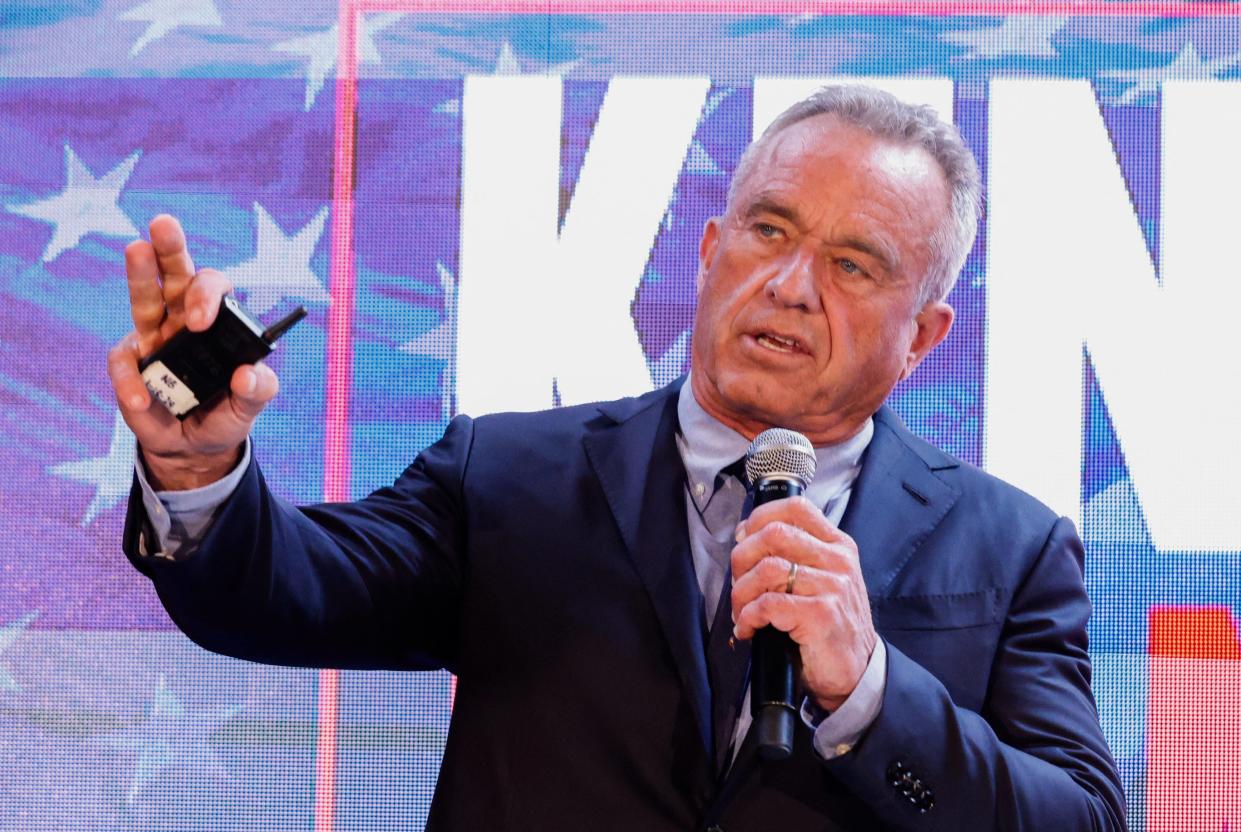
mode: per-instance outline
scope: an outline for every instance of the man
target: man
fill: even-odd
[[[451,668],[460,680],[429,829],[1122,829],[1123,798],[1090,695],[1081,545],[1070,523],[1023,494],[913,437],[881,403],[949,331],[954,314],[943,299],[973,242],[979,206],[978,169],[953,128],[876,90],[828,87],[781,116],[739,163],[724,215],[707,223],[700,249],[699,294],[689,381],[635,399],[545,412],[456,419],[395,483],[359,502],[295,509],[268,492],[245,439],[256,415],[277,391],[276,377],[263,365],[237,370],[227,400],[183,424],[150,403],[135,363],[183,325],[204,329],[228,284],[214,271],[195,272],[176,222],[163,216],[126,253],[136,331],[110,353],[111,380],[142,453],[125,534],[126,551],[188,635],[208,649],[262,661],[347,667]],[[789,633],[799,650],[800,723],[791,760],[763,763],[756,754],[743,693],[748,639],[768,624]],[[814,443],[820,471],[806,497],[761,506],[739,525],[743,488],[728,472],[753,436],[772,425],[798,430]]]

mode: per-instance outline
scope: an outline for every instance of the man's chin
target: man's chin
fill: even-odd
[[[807,414],[806,401],[794,401],[790,393],[800,387],[792,383],[788,385],[773,383],[773,379],[764,379],[761,384],[740,382],[732,384],[722,384],[719,389],[718,405],[731,416],[732,420],[749,425],[753,434],[770,427],[784,427],[793,429],[804,421]]]

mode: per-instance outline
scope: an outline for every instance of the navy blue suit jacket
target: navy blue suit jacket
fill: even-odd
[[[287,665],[414,669],[447,667],[460,676],[456,702],[428,830],[673,830],[1010,829],[1123,829],[1124,797],[1092,703],[1085,626],[1090,607],[1082,583],[1082,546],[1071,524],[1023,493],[919,441],[885,408],[876,415],[875,433],[841,527],[857,541],[875,624],[888,649],[887,684],[880,715],[852,752],[827,763],[813,754],[810,731],[800,726],[792,759],[763,764],[747,742],[723,782],[714,776],[710,756],[710,706],[699,599],[685,524],[684,470],[675,447],[676,384],[636,399],[538,413],[459,417],[393,484],[356,503],[295,508],[273,496],[253,464],[193,557],[178,564],[136,555],[144,518],[139,495],[132,495],[124,545],[134,565],[152,579],[173,620],[199,645],[228,655]],[[914,781],[934,795],[925,813],[902,793]],[[910,775],[901,787],[889,782],[896,762]]]

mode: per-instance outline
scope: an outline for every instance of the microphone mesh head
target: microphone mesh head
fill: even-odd
[[[813,445],[805,436],[794,431],[780,428],[773,428],[764,431],[755,437],[746,453],[746,475],[751,485],[761,477],[774,476],[794,477],[801,480],[804,488],[809,485],[814,478],[816,463]]]

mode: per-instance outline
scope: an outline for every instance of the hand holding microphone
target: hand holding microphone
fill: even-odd
[[[759,434],[748,453],[747,472],[755,498],[753,512],[737,527],[738,542],[732,553],[732,610],[738,638],[754,640],[751,669],[751,704],[761,755],[778,760],[791,754],[793,728],[800,703],[793,701],[793,676],[799,672],[804,692],[827,710],[835,710],[851,694],[863,674],[877,640],[856,546],[851,538],[828,521],[821,510],[800,494],[813,477],[813,447],[802,435],[778,429]]]

